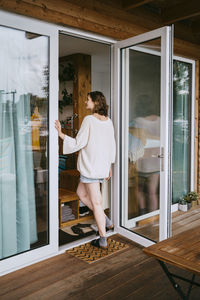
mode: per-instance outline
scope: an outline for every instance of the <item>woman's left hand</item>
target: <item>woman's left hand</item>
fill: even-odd
[[[56,119],[55,123],[55,127],[57,130],[59,135],[61,132],[61,125],[58,119],[57,121]]]
[[[111,169],[110,167],[109,173],[109,177],[106,178],[107,182],[111,177]]]

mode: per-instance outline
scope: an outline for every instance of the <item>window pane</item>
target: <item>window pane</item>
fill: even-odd
[[[48,87],[49,53],[48,55],[49,42],[48,37],[0,26],[0,37],[1,41],[0,52],[0,63],[1,67],[0,72],[0,260],[16,254],[44,245],[48,243],[48,149]]]
[[[190,162],[191,132],[191,95],[192,73],[192,65],[187,63],[176,60],[174,60],[173,73],[174,78],[173,81],[174,86],[173,91],[173,164],[172,168],[173,180],[173,199],[172,197],[173,204],[178,202],[181,197],[189,192],[190,186]]]
[[[157,241],[159,238],[159,221],[160,175],[160,160],[159,156],[160,152],[160,77],[160,62],[161,58],[160,53],[161,39],[159,38],[154,40],[121,50],[122,68],[122,110],[123,114],[122,135],[122,184],[122,204],[121,225],[126,228],[146,238]]]

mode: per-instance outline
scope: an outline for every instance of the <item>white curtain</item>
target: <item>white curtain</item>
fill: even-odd
[[[3,93],[1,91],[0,96],[0,259],[31,249],[30,248],[31,243],[37,242],[36,214],[34,181],[31,133],[30,110],[30,95],[21,95],[19,101],[15,102],[15,92]]]

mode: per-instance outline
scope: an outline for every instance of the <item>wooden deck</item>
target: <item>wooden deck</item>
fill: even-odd
[[[178,299],[176,293],[171,286],[162,270],[160,266],[154,259],[149,257],[144,254],[141,247],[117,235],[112,237],[129,244],[129,248],[124,251],[90,265],[68,254],[63,254],[23,269],[4,276],[0,278],[0,300],[11,300],[24,299],[28,300],[38,299],[59,300],[63,299],[76,300],[94,300],[98,299],[107,300],[136,299],[174,300]],[[191,300],[199,299],[199,292],[198,288],[194,287],[191,296]],[[188,273],[185,271],[180,271],[181,275]]]
[[[173,236],[186,231],[190,229],[193,229],[200,228],[200,205],[195,206],[197,207],[192,208],[186,212],[178,211],[172,213],[172,234]],[[157,242],[158,242],[159,236],[159,223],[158,219],[150,218],[148,223],[147,221],[143,226],[135,227],[137,228],[132,228],[132,231],[140,234],[144,236]]]

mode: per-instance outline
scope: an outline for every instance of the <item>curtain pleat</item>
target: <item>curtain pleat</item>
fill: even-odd
[[[1,155],[0,164],[0,258],[4,258],[30,249],[31,243],[36,242],[37,238],[36,216],[35,197],[33,162],[31,139],[30,108],[30,95],[24,95],[20,96],[19,101],[15,102],[14,95],[13,92],[11,99],[6,98],[6,104],[3,100],[3,96],[1,93],[0,104],[0,151]]]

